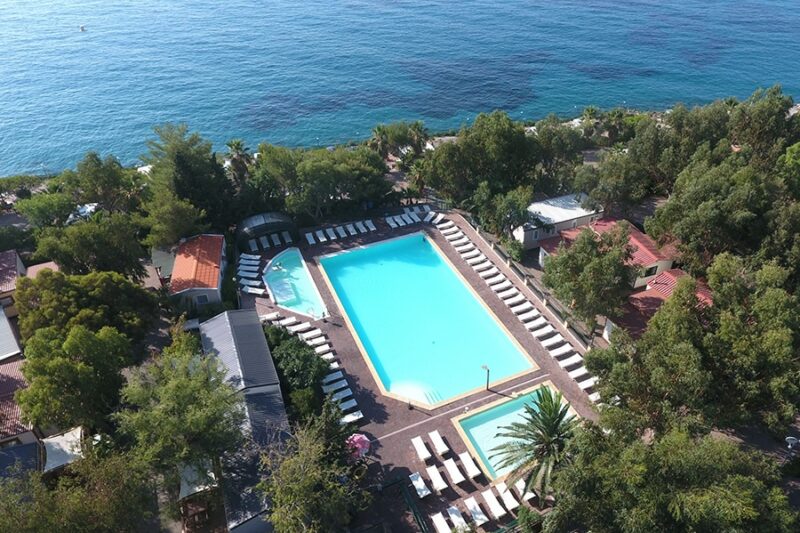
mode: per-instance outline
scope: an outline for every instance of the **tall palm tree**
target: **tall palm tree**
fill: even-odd
[[[389,151],[389,140],[386,126],[382,124],[379,124],[373,128],[371,137],[368,142],[368,146],[380,154],[382,158],[386,158]]]
[[[490,459],[497,457],[502,458],[496,468],[513,468],[507,482],[512,485],[522,478],[525,482],[525,491],[532,490],[538,492],[541,502],[550,491],[553,478],[558,468],[568,460],[565,451],[567,444],[573,435],[578,422],[574,415],[569,413],[569,405],[563,402],[561,393],[552,391],[549,387],[541,387],[536,392],[532,404],[524,404],[523,420],[501,428],[497,436],[511,439],[495,448]]]
[[[422,121],[415,121],[409,125],[408,130],[409,142],[417,156],[421,154],[426,143],[429,137],[429,134]]]
[[[229,175],[235,186],[239,193],[249,176],[249,167],[252,162],[252,157],[243,140],[239,139],[233,139],[226,143],[228,150],[228,158],[229,164],[228,169]]]

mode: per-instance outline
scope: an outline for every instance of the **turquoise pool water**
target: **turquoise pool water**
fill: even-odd
[[[498,437],[497,434],[502,428],[522,419],[522,415],[524,411],[524,405],[532,403],[535,390],[503,403],[462,419],[457,422],[461,427],[478,455],[485,468],[493,479],[495,479],[508,473],[512,468],[497,468],[500,458],[488,459],[493,453],[493,448],[509,440],[508,438]]]
[[[487,374],[481,366],[488,365],[493,382],[530,369],[533,365],[424,236],[419,233],[322,258],[321,263],[386,391],[425,404],[434,404],[484,386]]]
[[[315,318],[321,318],[327,314],[324,304],[317,288],[307,268],[300,252],[297,248],[290,248],[275,256],[268,264],[265,270],[264,281],[275,303],[292,311]]]

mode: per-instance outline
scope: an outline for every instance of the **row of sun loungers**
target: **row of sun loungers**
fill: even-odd
[[[393,229],[417,223],[421,223],[422,219],[414,212],[410,212],[399,215],[385,217],[386,223]]]
[[[283,232],[262,236],[257,239],[250,239],[248,242],[248,247],[251,252],[256,253],[262,250],[279,247],[285,245],[289,245],[293,243],[292,235],[287,231],[281,231]]]
[[[542,345],[559,363],[578,384],[581,389],[588,392],[598,381],[585,370],[582,356],[576,352],[570,343],[539,312],[528,300],[485,255],[481,253],[453,221],[445,219],[440,213],[431,219],[433,223],[466,261],[503,301]],[[598,392],[593,392],[588,395],[594,403],[600,400]]]
[[[313,245],[317,243],[324,243],[328,241],[333,241],[371,232],[378,231],[372,220],[368,219],[367,220],[350,223],[334,227],[325,228],[305,233],[305,238],[309,245]]]
[[[515,484],[516,496],[502,481],[495,486],[497,494],[490,488],[481,492],[482,497],[492,516],[497,520],[501,519],[520,506],[520,500],[529,500],[536,496],[532,493],[525,491],[524,481],[520,480]],[[467,528],[467,523],[456,505],[450,507],[446,510],[447,518],[442,512],[429,515],[437,533],[448,533],[453,530],[446,520],[449,518],[453,528]],[[485,524],[490,520],[481,507],[475,497],[464,498],[464,504],[475,525],[479,527]],[[415,473],[410,476],[412,483],[418,490],[427,491],[426,497],[430,492],[419,473]]]
[[[358,407],[357,403],[354,398],[348,382],[336,358],[328,339],[321,329],[315,327],[309,322],[301,322],[295,317],[283,317],[278,311],[260,316],[260,321],[282,327],[299,338],[314,349],[316,354],[329,363],[331,372],[323,378],[322,391],[334,401],[339,402],[340,409],[344,415],[340,420],[341,424],[357,422],[365,417]]]
[[[265,296],[266,292],[261,275],[261,255],[241,254],[239,258],[237,270],[237,276],[239,280],[239,287],[242,292],[258,296]]]

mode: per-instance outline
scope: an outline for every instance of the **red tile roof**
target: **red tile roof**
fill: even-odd
[[[629,243],[633,248],[631,263],[636,265],[643,266],[650,265],[659,261],[664,261],[670,259],[659,248],[653,239],[648,236],[629,223]],[[598,234],[602,234],[615,228],[618,224],[619,220],[612,218],[604,218],[593,223],[592,228]]]
[[[20,357],[13,360],[0,363],[0,438],[8,438],[30,430],[31,426],[22,422],[20,409],[14,398],[14,393],[18,390],[27,387],[27,383],[21,372],[21,366],[23,361]]]
[[[561,231],[555,236],[539,241],[539,246],[549,254],[554,255],[557,248],[562,242],[567,247],[571,246],[581,232],[583,230],[587,228],[587,226],[580,226],[575,228],[567,229]]]
[[[7,292],[14,291],[16,287],[16,280],[19,274],[18,267],[18,256],[16,250],[8,250],[0,253],[0,292]]]
[[[667,298],[671,296],[679,278],[689,275],[681,269],[674,268],[661,273],[647,284],[648,288],[656,290],[662,293]],[[699,301],[706,305],[711,305],[713,301],[711,290],[703,281],[698,280],[696,287],[696,295]]]
[[[51,270],[55,272],[61,270],[55,262],[49,261],[51,262],[47,262],[27,267],[26,272],[26,277],[35,278],[41,271],[46,270]]]
[[[219,288],[221,263],[225,238],[221,235],[198,235],[187,240],[179,245],[175,260],[171,278],[170,293],[175,294],[189,289],[206,288]]]
[[[628,297],[627,302],[623,305],[624,312],[623,316],[618,319],[613,319],[612,322],[618,326],[624,329],[635,339],[639,338],[647,328],[647,324],[666,300],[667,298],[660,292],[654,289],[650,289],[632,294]]]

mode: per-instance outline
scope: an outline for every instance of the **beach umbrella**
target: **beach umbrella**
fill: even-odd
[[[349,447],[353,458],[359,459],[365,456],[369,451],[370,447],[370,443],[369,439],[366,435],[358,433],[353,433],[346,441],[347,446]]]

